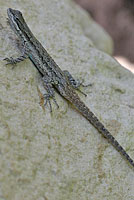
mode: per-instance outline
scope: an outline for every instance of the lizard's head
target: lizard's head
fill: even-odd
[[[20,11],[9,8],[7,9],[8,19],[9,23],[14,32],[19,36],[20,36],[22,27],[23,27],[24,22],[25,22],[21,12]]]

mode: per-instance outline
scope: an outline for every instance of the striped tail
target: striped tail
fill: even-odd
[[[72,95],[70,90],[70,94],[69,97],[71,98],[67,98],[75,107],[93,126],[109,141],[122,156],[126,158],[130,164],[134,167],[134,162],[126,152],[123,148],[118,142],[104,126],[98,119],[90,110],[86,105],[82,102],[77,94],[73,92],[73,93]]]

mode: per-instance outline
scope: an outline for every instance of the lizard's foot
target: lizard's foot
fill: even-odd
[[[22,55],[16,58],[11,57],[9,58],[7,57],[2,60],[6,60],[7,61],[6,65],[11,64],[15,65],[15,64],[24,60],[29,57],[28,56],[26,53],[26,51],[24,51]]]
[[[43,95],[45,99],[44,107],[45,106],[46,106],[48,102],[50,108],[50,112],[52,112],[52,109],[51,100],[52,98],[54,102],[56,105],[58,109],[59,107],[59,106],[55,98],[55,92],[53,86],[53,81],[50,76],[49,78],[48,75],[44,75],[42,78],[43,83],[45,90],[46,88],[47,93]]]
[[[55,98],[55,97],[50,94],[45,94],[43,95],[45,99],[44,107],[45,106],[48,104],[49,104],[50,112],[52,112],[51,98],[52,98],[58,109],[59,107],[59,106]]]
[[[85,87],[92,86],[92,84],[83,85],[85,84],[83,84],[84,80],[80,81],[79,80],[75,80],[71,74],[66,70],[63,71],[69,82],[72,86],[73,88],[77,90],[85,96],[88,96],[78,88],[80,88],[80,86]]]
[[[10,58],[6,57],[7,58],[2,59],[7,61],[6,65],[11,64],[15,65],[17,62],[15,61],[17,60],[11,57]]]

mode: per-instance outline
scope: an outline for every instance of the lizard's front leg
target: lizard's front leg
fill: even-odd
[[[24,60],[27,58],[28,58],[28,51],[25,44],[24,43],[22,51],[22,55],[16,58],[11,57],[9,58],[7,57],[2,60],[6,60],[7,61],[6,65],[11,64],[15,64]]]

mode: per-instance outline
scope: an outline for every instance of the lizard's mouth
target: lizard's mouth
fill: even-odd
[[[12,13],[12,10],[14,9],[8,8],[7,11],[7,13]]]
[[[9,19],[13,18],[14,14],[15,15],[14,11],[16,11],[10,8],[9,9],[8,7],[7,12]]]
[[[19,22],[22,15],[22,13],[20,11],[9,8],[7,10],[8,19],[10,20],[8,20],[11,27],[12,30],[13,28],[13,31],[17,34],[18,34],[19,28]]]
[[[20,11],[10,8],[7,9],[7,14],[9,18],[10,19],[14,21],[16,21],[20,19],[21,17],[22,19],[22,13]]]
[[[7,11],[8,17],[12,16],[11,15],[15,17],[16,16],[17,18],[17,14],[22,13],[20,11],[10,8],[8,8]]]

